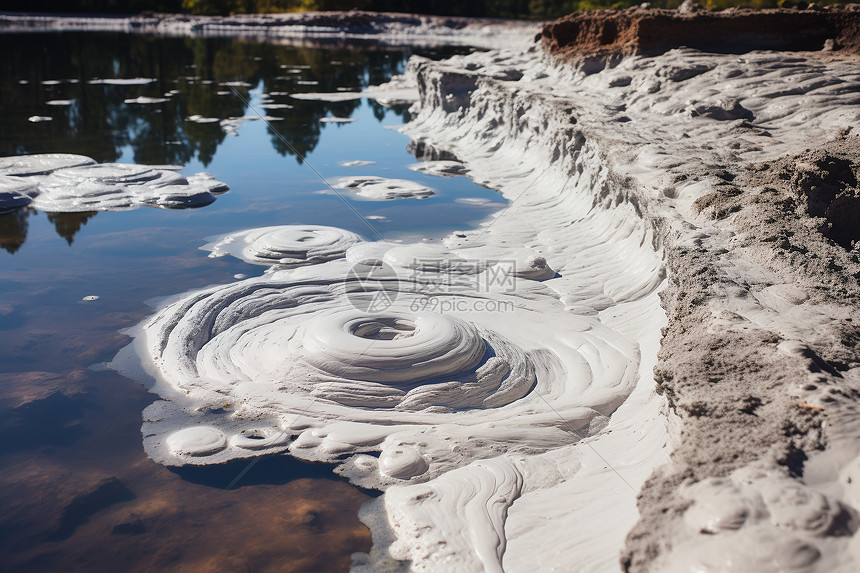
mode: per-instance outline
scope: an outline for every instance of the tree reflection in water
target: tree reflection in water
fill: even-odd
[[[10,253],[14,253],[18,251],[25,241],[29,225],[28,218],[32,211],[31,209],[25,207],[10,213],[0,214],[0,247]]]
[[[357,90],[387,81],[394,74],[401,73],[412,50],[330,41],[309,47],[236,39],[168,38],[112,33],[63,33],[0,34],[0,52],[6,56],[0,62],[0,114],[0,156],[60,152],[84,154],[104,163],[128,158],[141,165],[184,165],[195,160],[207,167],[228,135],[217,122],[201,123],[186,120],[193,115],[222,120],[261,112],[280,119],[267,129],[273,148],[282,156],[295,156],[298,163],[318,145],[321,132],[320,119],[326,116],[350,117],[361,104],[359,100],[334,103],[294,100],[286,94],[300,92],[333,92],[339,89]],[[28,209],[0,216],[0,246],[12,254],[26,240]],[[49,214],[58,232],[71,246],[76,232],[96,213]],[[292,106],[262,110],[248,110],[249,88],[272,94],[270,101]],[[90,82],[99,78],[151,78],[156,81],[133,85],[118,85]],[[149,104],[125,103],[139,97],[168,98],[165,102]],[[386,109],[371,101],[375,116],[381,121]],[[33,123],[27,119],[35,115],[52,117],[52,121]],[[441,57],[466,48],[439,51]],[[435,55],[433,50],[425,50],[425,55]]]

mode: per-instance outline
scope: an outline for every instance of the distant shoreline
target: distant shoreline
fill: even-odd
[[[160,14],[131,16],[115,15],[85,15],[20,13],[0,12],[0,33],[67,31],[102,31],[174,36],[217,37],[244,37],[269,40],[290,39],[330,39],[335,38],[365,40],[391,45],[471,45],[488,48],[517,47],[525,41],[530,41],[539,33],[544,22],[535,21],[435,16],[357,11],[343,12],[318,12],[221,16],[198,16],[179,14]]]
[[[700,8],[672,10],[644,8],[587,11],[574,13],[553,22],[441,16],[361,11],[260,14],[213,16],[170,14],[121,15],[117,14],[88,15],[0,12],[0,33],[63,31],[106,31],[167,36],[217,37],[239,37],[263,40],[361,40],[387,45],[437,46],[446,45],[469,45],[485,48],[519,48],[538,38],[548,53],[567,59],[598,56],[655,55],[681,46],[721,53],[739,53],[762,49],[784,51],[820,51],[841,55],[860,55],[860,5],[850,4],[803,10],[789,9],[754,10],[734,8],[717,12]]]

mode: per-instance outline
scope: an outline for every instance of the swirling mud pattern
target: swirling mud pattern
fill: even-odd
[[[214,238],[202,248],[215,257],[230,256],[267,268],[263,275],[179,295],[159,304],[154,316],[131,331],[135,341],[115,359],[114,368],[144,381],[162,398],[145,409],[142,432],[147,455],[165,465],[205,464],[285,452],[302,459],[335,463],[334,471],[358,485],[386,492],[360,515],[374,533],[374,551],[353,563],[357,572],[386,560],[421,560],[425,567],[455,563],[467,570],[499,570],[508,542],[505,530],[509,507],[530,492],[551,493],[580,471],[605,481],[612,470],[603,460],[590,467],[584,457],[594,439],[616,436],[626,451],[636,415],[650,416],[651,409],[632,407],[618,434],[610,431],[617,410],[629,400],[649,363],[641,360],[641,331],[655,332],[656,291],[663,277],[647,231],[632,208],[594,209],[588,189],[606,175],[589,167],[570,192],[568,178],[553,174],[520,209],[519,218],[501,219],[488,233],[456,234],[442,244],[369,241],[350,231],[331,227],[295,225],[245,230]],[[627,456],[636,476],[644,476],[652,461],[642,462],[638,456]],[[386,179],[384,199],[392,198],[391,190],[413,187]],[[504,181],[524,181],[520,173],[504,174]],[[591,495],[584,489],[567,497],[584,500]],[[633,402],[648,401],[647,388]]]
[[[162,308],[140,331],[138,338],[158,392],[170,401],[158,402],[148,409],[144,431],[147,453],[164,464],[207,463],[287,449],[305,459],[339,461],[344,454],[382,450],[382,457],[356,456],[341,468],[355,481],[375,488],[397,480],[426,479],[475,459],[513,451],[541,452],[577,440],[574,429],[583,435],[600,426],[630,391],[636,379],[637,348],[598,321],[565,313],[554,292],[534,280],[514,291],[475,291],[470,280],[448,283],[444,292],[428,294],[427,285],[447,277],[438,273],[388,265],[384,246],[381,259],[362,257],[363,264],[354,264],[345,258],[293,270],[276,270],[258,277],[185,295]],[[314,228],[284,227],[264,230],[243,243],[242,256],[254,261],[260,254],[249,248],[266,238],[260,251],[284,253],[272,241],[291,243]],[[444,313],[415,310],[417,300],[442,299],[462,312]],[[481,438],[452,456],[451,446],[466,433]],[[324,230],[332,249],[352,234]],[[504,312],[484,310],[490,301],[504,302]],[[374,299],[387,302],[376,311],[365,310]],[[474,278],[487,271],[473,264]]]

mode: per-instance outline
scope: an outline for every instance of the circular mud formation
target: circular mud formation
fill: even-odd
[[[569,314],[555,292],[529,276],[546,276],[546,261],[524,250],[511,253],[527,262],[516,290],[480,288],[500,263],[470,261],[443,247],[358,242],[357,235],[331,228],[294,226],[268,228],[228,235],[206,248],[262,264],[267,259],[274,268],[262,276],[188,293],[173,300],[139,328],[134,347],[156,382],[154,389],[165,399],[146,409],[145,445],[148,455],[167,465],[205,464],[287,449],[303,459],[345,462],[344,469],[355,482],[376,487],[396,480],[425,479],[494,452],[545,451],[575,442],[603,423],[635,386],[638,357],[637,347],[596,320]],[[388,303],[374,311],[357,303],[356,294]],[[309,266],[284,271],[284,254]],[[297,257],[295,245],[314,245]],[[379,458],[354,454],[379,450]]]
[[[334,227],[310,225],[288,225],[261,228],[227,234],[201,248],[211,251],[210,258],[231,255],[252,264],[289,268],[343,258],[348,248],[364,241],[358,234]]]

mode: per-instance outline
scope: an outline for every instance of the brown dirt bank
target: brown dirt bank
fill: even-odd
[[[706,238],[693,246],[673,246],[666,249],[670,281],[661,298],[669,316],[655,373],[657,388],[683,422],[679,445],[672,455],[674,465],[658,470],[644,485],[638,500],[642,518],[630,534],[621,565],[628,572],[659,572],[674,544],[674,526],[690,507],[690,499],[678,494],[684,484],[727,475],[744,466],[782,465],[795,479],[803,477],[807,460],[828,448],[845,458],[842,442],[854,440],[855,403],[860,395],[851,372],[858,368],[860,330],[855,322],[860,300],[857,218],[860,136],[845,135],[820,147],[774,161],[753,165],[733,181],[728,181],[695,202],[694,209],[735,234],[735,252],[762,264],[782,286],[769,288],[793,293],[833,314],[806,343],[788,352],[775,330],[743,322],[734,312],[714,310],[727,295],[749,289],[740,296],[761,298],[770,292],[761,286],[741,285],[727,274],[721,261],[730,254],[708,247]]]
[[[720,12],[697,11],[685,13],[673,10],[632,8],[624,11],[600,10],[572,14],[546,25],[538,38],[549,53],[566,58],[594,55],[629,54],[654,55],[682,46],[718,53],[742,53],[758,49],[812,51],[825,49],[848,54],[860,54],[860,4],[800,10],[777,9],[765,10],[731,9]]]

